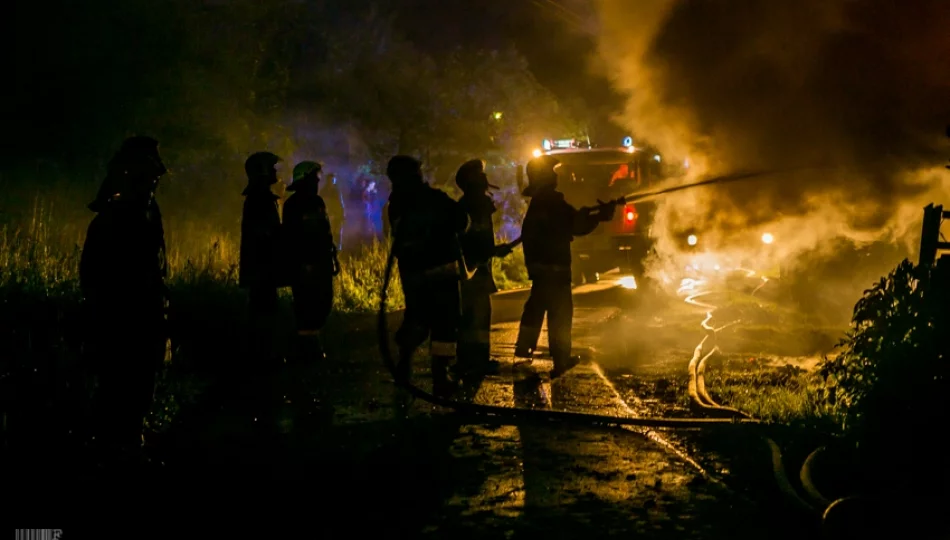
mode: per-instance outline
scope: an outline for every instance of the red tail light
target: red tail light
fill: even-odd
[[[630,204],[624,206],[623,211],[623,232],[632,232],[636,225],[637,220],[639,216],[634,205]]]
[[[624,208],[624,219],[626,223],[632,224],[636,222],[638,215],[633,205],[626,205]]]

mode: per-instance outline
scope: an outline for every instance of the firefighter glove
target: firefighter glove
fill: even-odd
[[[599,205],[596,208],[597,212],[597,216],[601,222],[608,222],[613,220],[617,204],[613,201],[603,202],[598,200]]]

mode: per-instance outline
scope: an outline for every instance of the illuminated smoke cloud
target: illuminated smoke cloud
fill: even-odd
[[[658,220],[668,227],[698,226],[712,239],[725,239],[750,228],[772,228],[790,255],[839,234],[859,240],[910,238],[918,233],[921,208],[929,202],[950,204],[950,173],[943,168],[950,154],[945,128],[950,122],[950,8],[945,0],[897,2],[890,0],[595,0],[599,19],[599,63],[606,64],[614,85],[628,96],[626,109],[616,117],[618,122],[671,155],[690,157],[693,175],[830,164],[835,170],[782,175],[766,180],[688,192],[664,200]]]

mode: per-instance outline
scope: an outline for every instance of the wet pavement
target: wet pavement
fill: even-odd
[[[654,538],[722,538],[781,537],[771,520],[784,518],[782,502],[772,500],[765,509],[746,494],[729,488],[716,471],[710,474],[688,454],[691,438],[641,428],[605,429],[523,423],[509,426],[461,425],[449,449],[453,458],[471,463],[481,473],[456,486],[442,503],[438,517],[428,521],[422,532],[431,537],[480,537],[491,535],[556,538],[576,536],[580,532],[598,537],[627,536]],[[518,323],[502,322],[493,325],[493,354],[505,364],[501,374],[485,378],[475,397],[476,402],[495,406],[557,410],[614,416],[648,415],[649,409],[633,395],[624,400],[597,363],[584,363],[552,382],[548,376],[551,360],[535,360],[530,366],[516,365],[511,357]],[[616,330],[621,309],[613,305],[627,293],[609,282],[575,292],[575,349],[596,361],[605,331]],[[541,348],[546,347],[546,334],[542,334]],[[761,519],[748,519],[749,514],[757,514]]]

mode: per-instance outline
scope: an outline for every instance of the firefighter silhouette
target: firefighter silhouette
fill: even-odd
[[[339,271],[339,264],[330,221],[324,199],[318,195],[322,165],[312,161],[304,161],[295,166],[293,173],[293,182],[287,189],[294,193],[285,201],[283,213],[283,238],[289,283],[292,289],[298,342],[298,357],[323,358],[324,354],[319,341],[319,332],[324,326],[332,308],[333,300],[333,278]]]
[[[401,381],[408,381],[411,371],[411,361],[414,351],[431,337],[430,353],[432,361],[433,391],[439,395],[448,395],[456,388],[448,375],[448,369],[456,357],[460,308],[460,278],[465,270],[461,265],[461,250],[458,238],[468,228],[468,218],[462,207],[445,193],[424,183],[420,162],[410,156],[394,156],[387,165],[387,174],[392,184],[388,215],[395,238],[393,248],[404,293],[406,306],[403,322],[395,336],[400,351],[396,377]]]
[[[92,430],[95,445],[108,452],[140,451],[143,441],[143,421],[152,403],[157,372],[160,368],[166,351],[166,313],[167,305],[165,244],[162,218],[154,196],[159,180],[167,172],[158,152],[158,141],[148,137],[132,137],[125,141],[109,163],[107,175],[95,199],[88,207],[97,214],[89,225],[80,261],[80,282],[87,325],[84,343],[84,358],[97,381]]]
[[[278,205],[279,197],[271,191],[271,186],[278,181],[276,166],[282,159],[268,151],[252,154],[245,162],[245,171],[249,182],[243,193],[245,199],[242,216],[239,270],[239,285],[248,291],[251,332],[249,353],[254,362],[263,362],[266,367],[276,363],[273,348],[274,328],[278,305],[278,288],[282,283],[280,256],[280,219]]]
[[[491,296],[497,289],[492,272],[492,258],[506,256],[513,249],[508,245],[495,246],[495,236],[492,218],[497,209],[487,190],[499,188],[488,183],[484,161],[472,160],[463,164],[457,172],[456,183],[463,193],[459,203],[469,217],[470,227],[460,238],[466,266],[475,275],[461,283],[461,318],[459,338],[458,363],[462,371],[496,372],[500,364],[490,356],[491,309]]]
[[[590,234],[600,222],[612,219],[615,206],[608,204],[595,213],[593,208],[576,209],[565,201],[563,194],[557,191],[557,168],[560,163],[555,157],[546,155],[531,160],[525,168],[529,183],[523,194],[531,199],[522,227],[523,250],[529,277],[532,283],[529,297],[525,305],[520,325],[515,354],[518,358],[531,358],[536,350],[544,318],[547,313],[550,351],[554,361],[552,377],[558,377],[575,365],[580,360],[571,354],[571,337],[573,310],[571,260],[571,243],[574,237]]]

